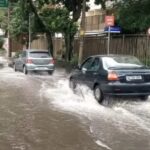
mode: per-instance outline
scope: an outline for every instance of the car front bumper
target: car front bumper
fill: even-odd
[[[102,90],[105,95],[124,96],[137,96],[146,95],[150,95],[150,83],[127,83],[113,82],[115,83],[110,83],[101,85]]]

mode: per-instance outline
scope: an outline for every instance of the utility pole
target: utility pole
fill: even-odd
[[[31,17],[29,12],[29,38],[28,49],[31,49]]]
[[[8,36],[8,57],[11,57],[11,48],[10,43],[11,45],[10,41],[11,43],[10,36],[9,24],[10,22],[10,2],[8,2],[8,34],[7,32]]]
[[[109,25],[108,30],[108,34],[107,47],[107,55],[111,54],[110,53],[110,38],[111,32],[110,34],[111,27]]]
[[[80,39],[79,54],[78,65],[80,65],[82,61],[83,53],[84,40],[85,28],[85,15],[86,11],[85,13],[86,9],[86,0],[83,0],[82,9],[81,23],[80,28]]]

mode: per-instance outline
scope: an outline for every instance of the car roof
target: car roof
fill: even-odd
[[[133,55],[129,55],[117,54],[112,54],[106,55],[108,54],[105,54],[101,55],[93,55],[89,57],[131,57]]]
[[[24,51],[31,52],[50,52],[48,50],[38,49],[27,49]]]

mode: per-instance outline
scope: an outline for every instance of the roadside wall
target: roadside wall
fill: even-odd
[[[150,55],[150,37],[149,37],[146,35],[119,35],[121,36],[115,35],[117,36],[112,36],[110,42],[110,54],[125,54],[134,55],[140,58],[149,57]],[[100,37],[101,36],[96,36],[94,37],[85,37],[84,40],[84,49],[83,54],[84,58],[85,58],[91,55],[100,54],[106,54],[107,52],[107,38],[106,36]],[[79,41],[74,43],[74,49],[78,49]]]
[[[142,60],[147,61],[149,61],[150,59],[150,36],[144,35],[113,35],[112,37],[111,35],[110,46],[110,54],[127,54],[136,56]],[[106,54],[107,52],[107,36],[100,36],[95,35],[91,36],[88,36],[84,37],[84,42],[83,59],[84,59],[91,55],[102,54]],[[54,55],[55,57],[60,58],[62,55],[65,49],[64,39],[62,38],[55,38],[54,40],[53,38],[54,52],[55,52]],[[35,40],[33,41],[31,46],[32,48],[41,49],[47,49],[47,42],[46,37],[42,36]],[[17,51],[23,49],[23,46],[15,41],[14,40],[11,44],[12,51]],[[79,46],[79,39],[77,38],[75,38],[73,48],[74,54],[77,54],[78,56]]]

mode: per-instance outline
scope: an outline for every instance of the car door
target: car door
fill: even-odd
[[[21,54],[21,52],[15,60],[15,66],[17,70],[20,70],[20,64]]]
[[[23,51],[20,56],[19,59],[19,65],[18,63],[19,67],[19,70],[23,70],[23,66],[25,62],[26,56],[26,51]]]
[[[84,81],[86,81],[85,76],[86,78],[85,74],[86,76],[87,69],[88,71],[92,63],[94,58],[93,57],[89,57],[88,59],[84,61],[80,68],[80,72],[78,77],[80,81],[80,83],[84,84],[88,84]]]
[[[95,79],[96,81],[99,75],[101,63],[100,64],[100,60],[97,56],[93,61],[92,63],[87,70],[83,77],[84,79],[84,83],[90,87],[91,88],[92,88],[95,81]]]
[[[21,69],[22,71],[23,69],[23,67],[26,62],[27,52],[28,51],[23,51],[22,54],[21,63],[20,61]]]

